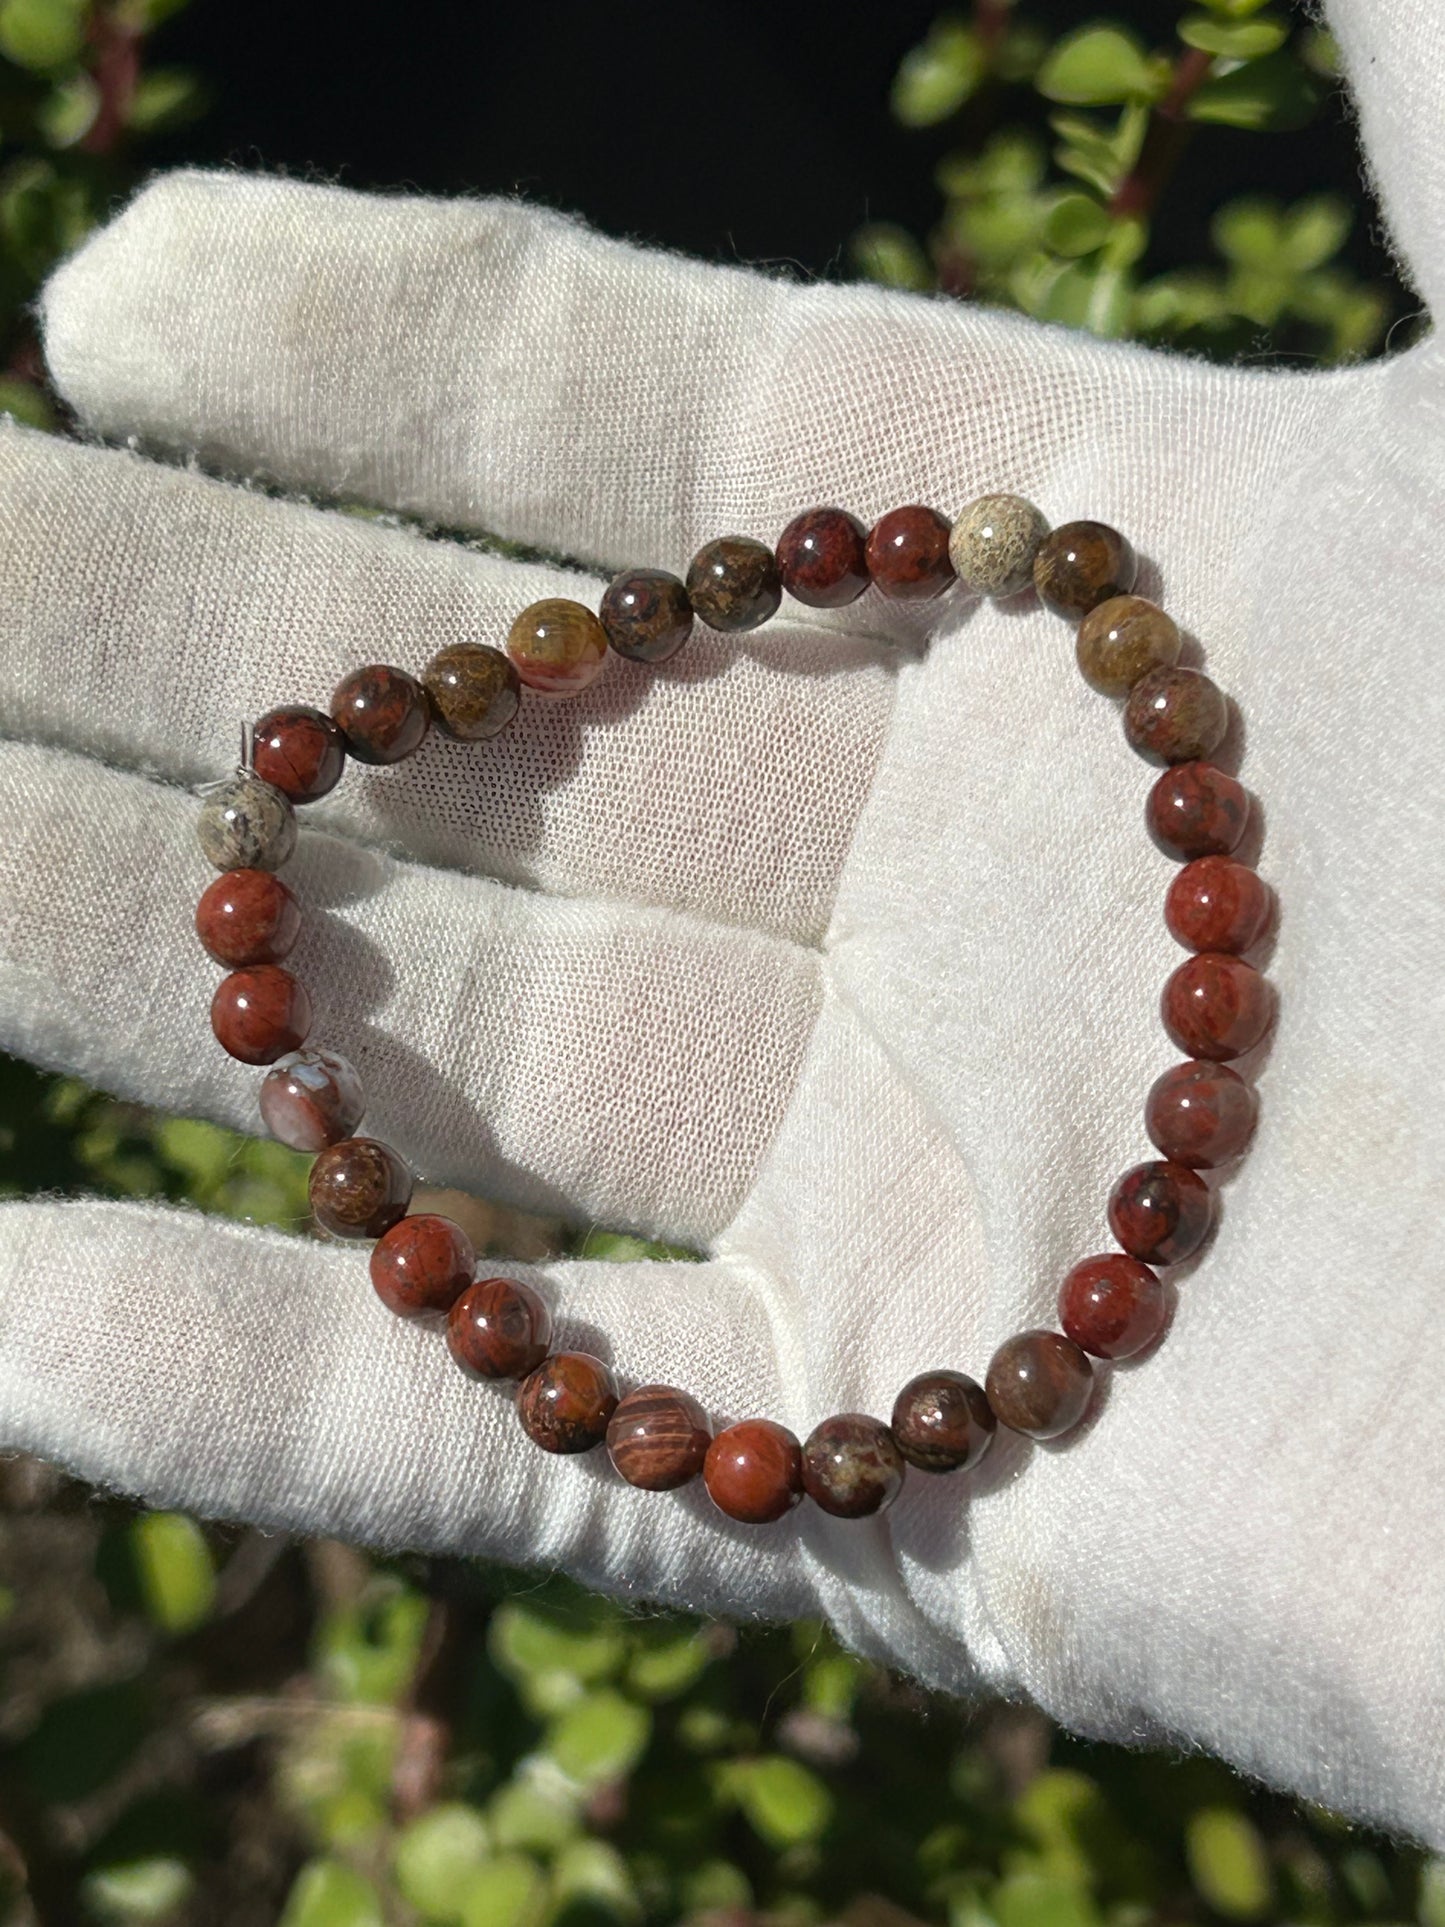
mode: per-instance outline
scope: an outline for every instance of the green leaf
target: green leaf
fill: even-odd
[[[492,1616],[488,1636],[491,1657],[500,1670],[522,1687],[529,1706],[539,1713],[553,1713],[578,1696],[583,1688],[616,1675],[627,1656],[627,1643],[617,1611],[600,1601],[580,1601],[574,1609],[559,1609],[521,1598],[505,1601]]]
[[[12,376],[0,376],[0,412],[28,426],[44,430],[52,430],[56,424],[56,415],[42,389],[31,383]]]
[[[1151,61],[1138,38],[1119,26],[1083,26],[1059,40],[1041,65],[1035,80],[1036,89],[1047,98],[1065,104],[1093,105],[1153,100],[1163,91],[1159,64]]]
[[[179,1513],[146,1513],[132,1523],[130,1535],[142,1597],[147,1615],[155,1626],[174,1636],[192,1631],[206,1620],[214,1605],[216,1587],[214,1566],[209,1548],[196,1522]]]
[[[619,1921],[636,1921],[642,1911],[635,1884],[621,1855],[609,1844],[595,1838],[584,1838],[573,1841],[558,1854],[552,1870],[553,1902],[584,1902],[588,1907]]]
[[[634,1649],[626,1669],[626,1682],[631,1691],[646,1700],[659,1701],[676,1698],[695,1682],[710,1663],[711,1653],[701,1632],[693,1628],[673,1629],[663,1622],[657,1631],[635,1636]]]
[[[494,1857],[469,1877],[463,1896],[459,1918],[463,1927],[538,1927],[547,1904],[547,1884],[541,1871],[533,1861],[520,1854],[502,1854]]]
[[[1191,120],[1261,131],[1285,131],[1305,125],[1313,114],[1320,98],[1319,84],[1286,48],[1279,52],[1206,80],[1191,98],[1186,111]]]
[[[1009,1876],[994,1889],[990,1910],[998,1927],[1102,1927],[1099,1911],[1086,1887],[1069,1880],[1038,1873],[1024,1872]]]
[[[1184,17],[1177,29],[1180,39],[1188,45],[1216,56],[1233,60],[1248,61],[1273,53],[1284,44],[1290,33],[1289,23],[1275,18],[1232,22],[1202,13]]]
[[[290,1891],[279,1927],[386,1927],[377,1892],[365,1878],[336,1860],[314,1859],[303,1867]]]
[[[1053,279],[1036,311],[1037,318],[1084,330],[1106,338],[1118,338],[1126,332],[1134,290],[1129,272],[1100,261],[1072,262]]]
[[[0,52],[26,69],[42,72],[66,65],[79,57],[84,43],[87,7],[86,0],[0,0]]]
[[[1112,129],[1082,115],[1062,114],[1051,116],[1051,125],[1061,137],[1061,146],[1054,157],[1062,170],[1084,180],[1102,196],[1110,196],[1137,161],[1149,119],[1149,108],[1136,102],[1124,107]]]
[[[987,74],[987,63],[977,36],[961,22],[944,19],[936,23],[922,44],[910,50],[901,61],[891,92],[893,114],[903,125],[917,128],[935,125],[951,116],[971,97]]]
[[[1445,1927],[1445,1859],[1435,1858],[1426,1862],[1420,1871],[1416,1918],[1420,1927]]]
[[[933,272],[927,256],[920,245],[907,231],[893,223],[873,223],[859,230],[852,240],[851,249],[854,265],[863,278],[886,286],[912,291],[924,291],[933,287]]]
[[[1069,257],[1083,256],[1099,249],[1109,237],[1113,223],[1105,207],[1096,198],[1074,191],[1063,192],[1054,202],[1044,222],[1043,237],[1046,244],[1057,253]]]
[[[613,1262],[648,1261],[671,1262],[697,1262],[700,1254],[693,1248],[657,1240],[649,1240],[629,1234],[597,1229],[587,1231],[577,1249],[578,1258],[608,1260]]]
[[[939,163],[935,176],[939,189],[950,198],[965,198],[994,193],[1026,193],[1040,186],[1047,172],[1047,159],[1043,146],[1029,129],[1007,129],[994,136],[979,154],[959,152],[947,156]]]
[[[355,1703],[385,1704],[395,1702],[409,1684],[415,1667],[427,1615],[427,1600],[389,1575],[379,1574],[372,1579],[358,1603],[326,1614],[316,1634],[317,1658],[331,1692],[340,1699]]]
[[[140,76],[127,111],[127,126],[139,132],[150,133],[183,125],[196,118],[205,108],[205,93],[198,76],[182,68],[156,68]]]
[[[463,1889],[468,1878],[489,1859],[490,1835],[485,1821],[476,1809],[461,1803],[443,1803],[428,1810],[403,1829],[394,1850],[394,1872],[402,1897],[429,1920],[453,1923],[461,1918]]]
[[[753,1828],[766,1843],[781,1849],[816,1840],[827,1828],[834,1810],[833,1796],[826,1784],[802,1763],[784,1755],[772,1755],[734,1763],[727,1775],[726,1786]]]
[[[1222,19],[1235,20],[1244,20],[1250,18],[1269,4],[1269,0],[1202,0],[1203,5],[1208,8],[1209,12]]]
[[[561,1772],[579,1787],[588,1788],[625,1777],[646,1748],[651,1734],[651,1715],[647,1709],[628,1700],[611,1688],[603,1688],[580,1699],[553,1723],[544,1748]]]
[[[754,1904],[753,1888],[743,1870],[730,1862],[714,1859],[699,1863],[684,1874],[679,1884],[679,1892],[684,1916],[727,1910],[751,1911]],[[1431,1921],[1423,1927],[1440,1927],[1440,1923]]]
[[[1277,267],[1283,244],[1283,213],[1279,203],[1264,197],[1244,196],[1226,203],[1217,210],[1211,223],[1211,235],[1215,246],[1227,259],[1242,266],[1268,268]]]
[[[547,1792],[523,1780],[515,1780],[500,1788],[488,1803],[485,1814],[498,1847],[522,1849],[545,1854],[554,1851],[579,1831],[581,1824],[574,1804],[555,1793]]]
[[[1340,196],[1326,193],[1297,201],[1287,212],[1283,220],[1282,253],[1288,266],[1299,273],[1322,266],[1336,254],[1348,236],[1352,223],[1352,210]]]
[[[1185,1849],[1192,1882],[1200,1897],[1215,1911],[1233,1920],[1259,1919],[1272,1908],[1273,1886],[1266,1849],[1259,1833],[1244,1813],[1232,1808],[1214,1807],[1197,1810],[1188,1820],[1185,1831]]]
[[[36,123],[48,146],[59,149],[72,146],[84,137],[94,123],[100,104],[100,91],[94,79],[87,73],[78,73],[54,85],[36,109]]]
[[[167,1920],[182,1906],[193,1886],[193,1875],[184,1862],[176,1858],[158,1855],[100,1867],[88,1873],[82,1883],[82,1894],[87,1914],[105,1922],[128,1923]]]

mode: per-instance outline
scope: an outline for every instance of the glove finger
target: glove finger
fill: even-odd
[[[817,1006],[818,954],[778,939],[669,912],[581,899],[561,900],[397,861],[320,833],[305,833],[285,874],[307,912],[289,965],[310,990],[316,1012],[311,1037],[355,1062],[369,1097],[366,1128],[397,1146],[421,1176],[531,1208],[703,1242],[727,1220],[747,1191],[798,1074]],[[133,1099],[256,1131],[259,1071],[229,1059],[209,1033],[208,1004],[221,972],[201,951],[191,927],[195,900],[212,876],[195,843],[195,797],[33,744],[0,747],[0,1046]]]
[[[55,381],[87,425],[106,436],[138,435],[221,467],[492,532],[613,567],[634,562],[680,570],[699,542],[734,528],[771,540],[800,507],[837,498],[868,520],[897,503],[930,499],[946,514],[986,487],[1032,488],[1057,478],[1058,449],[1077,450],[1088,478],[1107,476],[1155,446],[1150,409],[1213,378],[1159,357],[1091,342],[1011,317],[859,287],[808,287],[632,248],[591,234],[576,222],[511,202],[382,197],[276,180],[187,171],[158,179],[54,276],[42,300],[46,348]],[[1077,498],[1043,501],[1046,512],[1079,513]]]
[[[220,775],[235,762],[239,720],[292,700],[325,706],[341,675],[378,658],[420,672],[438,647],[459,639],[500,642],[518,610],[542,594],[576,595],[595,608],[599,584],[239,489],[116,451],[90,450],[8,425],[0,428],[0,711],[7,734],[30,734],[187,783]],[[593,687],[567,702],[525,695],[516,723],[496,739],[468,746],[434,736],[406,763],[381,771],[353,765],[336,792],[305,815],[372,842],[399,842],[415,857],[560,893],[640,899],[817,941],[888,722],[893,683],[877,649],[804,625],[774,624],[764,637],[739,645],[700,627],[676,661],[654,668],[613,657]]]

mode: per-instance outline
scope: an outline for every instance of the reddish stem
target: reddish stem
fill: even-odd
[[[1167,94],[1153,109],[1136,164],[1119,185],[1109,203],[1109,213],[1116,218],[1147,216],[1153,212],[1175,168],[1193,129],[1185,117],[1188,103],[1208,75],[1214,57],[1201,49],[1187,48],[1176,62]]]
[[[89,69],[99,93],[99,104],[94,122],[80,143],[82,151],[103,157],[113,152],[123,138],[140,73],[140,34],[133,28],[120,24],[111,13],[97,9],[92,17],[89,32],[91,50]]]

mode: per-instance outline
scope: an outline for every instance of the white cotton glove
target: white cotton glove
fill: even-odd
[[[1308,376],[1218,370],[963,307],[853,287],[801,287],[632,250],[515,204],[374,198],[274,181],[191,173],[159,181],[55,276],[42,314],[54,377],[87,428],[302,494],[360,500],[591,561],[682,568],[701,540],[736,529],[769,538],[807,504],[959,506],[997,487],[1120,526],[1245,719],[1242,776],[1263,802],[1262,870],[1280,894],[1278,1034],[1261,1075],[1262,1123],[1158,1353],[1111,1376],[1097,1422],[1056,1448],[1002,1438],[977,1475],[910,1479],[892,1512],[849,1524],[805,1507],[775,1528],[730,1526],[695,1487],[667,1498],[623,1487],[600,1455],[553,1461],[525,1441],[505,1400],[461,1379],[437,1337],[387,1317],[367,1286],[364,1255],[147,1205],[19,1203],[0,1210],[0,1438],[152,1501],[309,1532],[563,1565],[592,1584],[736,1614],[827,1613],[847,1641],[935,1684],[1025,1692],[1080,1732],[1204,1745],[1277,1784],[1445,1844],[1445,1321],[1440,742],[1445,370],[1436,340],[1364,369]],[[803,1432],[835,1410],[887,1411],[904,1380],[935,1364],[981,1371],[1007,1333],[1050,1318],[1064,1269],[1107,1243],[1102,1210],[1113,1177],[1147,1155],[1140,1105],[1173,1052],[1155,1010],[1176,950],[1159,916],[1172,867],[1143,834],[1148,770],[1074,669],[1070,630],[1038,607],[977,605],[959,593],[911,612],[872,593],[833,618],[796,609],[743,638],[704,632],[659,671],[620,662],[573,703],[528,702],[510,734],[471,749],[439,741],[308,809],[293,876],[310,914],[294,960],[318,1006],[314,1036],[357,1059],[371,1098],[368,1122],[430,1180],[706,1245],[704,1266],[557,1264],[543,1274],[566,1341],[608,1351],[621,1378],[684,1384],[721,1420],[767,1413]],[[239,721],[283,700],[316,702],[367,659],[420,667],[444,641],[498,638],[523,603],[599,584],[14,427],[0,435],[0,1044],[129,1096],[254,1129],[256,1077],[213,1045],[191,907],[206,881],[187,786],[231,764]],[[1444,33],[1429,0],[1380,7],[1335,8],[1397,232],[1427,300],[1445,277]]]

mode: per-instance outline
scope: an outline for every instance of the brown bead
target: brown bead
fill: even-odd
[[[1186,948],[1240,954],[1252,949],[1264,936],[1273,914],[1274,898],[1270,888],[1250,867],[1224,856],[1204,856],[1189,863],[1177,873],[1166,895],[1165,922],[1172,936]]]
[[[306,706],[288,706],[270,710],[255,726],[254,774],[283,792],[294,805],[325,797],[336,785],[345,768],[345,741],[334,719],[320,711]]]
[[[232,1057],[252,1065],[269,1064],[303,1044],[312,1023],[312,1008],[306,988],[288,971],[270,963],[232,971],[216,989],[211,1003],[210,1020],[215,1037]]]
[[[317,1154],[309,1178],[309,1202],[314,1219],[323,1229],[339,1238],[378,1239],[404,1216],[412,1194],[412,1176],[404,1161],[392,1148],[376,1139],[353,1136],[330,1146]]]
[[[607,634],[597,616],[578,601],[553,596],[531,604],[517,615],[507,637],[506,652],[523,683],[540,693],[562,697],[575,696],[596,678],[607,662]]]
[[[950,523],[935,510],[924,505],[907,505],[887,512],[870,530],[864,556],[869,576],[880,592],[892,599],[914,601],[935,598],[956,579],[949,553]]]
[[[1137,571],[1137,558],[1128,540],[1114,528],[1096,521],[1080,520],[1063,525],[1044,538],[1033,561],[1034,585],[1045,604],[1063,617],[1080,620],[1102,603],[1131,591]]]
[[[646,663],[660,663],[672,658],[688,639],[693,628],[693,609],[683,582],[674,575],[663,570],[635,568],[614,576],[603,596],[598,614],[611,646],[622,657]]]
[[[291,951],[300,929],[301,910],[291,891],[274,874],[258,869],[238,869],[221,874],[202,894],[195,913],[195,928],[202,945],[214,960],[231,968],[281,962]]]
[[[924,1471],[942,1472],[971,1467],[981,1459],[994,1437],[996,1419],[982,1388],[972,1378],[961,1372],[940,1368],[916,1376],[900,1392],[893,1408],[891,1427],[897,1446],[908,1463]]]
[[[420,1213],[402,1218],[382,1236],[372,1250],[369,1263],[371,1281],[382,1302],[397,1315],[410,1318],[428,1313],[447,1313],[473,1279],[475,1255],[472,1243],[460,1226],[440,1214]]]
[[[1092,1393],[1093,1377],[1086,1355],[1074,1341],[1049,1329],[1030,1329],[1008,1339],[996,1351],[987,1371],[985,1387],[990,1404],[1000,1424],[1037,1439],[1049,1439],[1068,1431],[1082,1418]]]
[[[521,697],[521,680],[507,656],[495,648],[468,642],[454,642],[435,653],[421,677],[437,728],[454,740],[471,742],[491,738],[509,725],[517,714]]]
[[[1177,626],[1163,609],[1145,598],[1131,594],[1112,597],[1091,610],[1079,625],[1076,641],[1076,658],[1082,675],[1093,688],[1110,697],[1124,696],[1150,672],[1175,663],[1182,647]]]
[[[351,1063],[336,1053],[315,1047],[285,1054],[263,1078],[258,1094],[258,1104],[263,1122],[273,1137],[290,1148],[314,1153],[355,1134],[365,1112],[365,1094],[359,1077]]]
[[[710,1496],[722,1512],[744,1523],[760,1524],[775,1521],[800,1502],[803,1497],[801,1447],[795,1435],[772,1420],[756,1419],[736,1423],[715,1436],[706,1454],[703,1477]]]
[[[372,765],[391,765],[414,753],[423,741],[430,725],[430,712],[424,690],[414,677],[394,666],[373,663],[354,672],[337,685],[332,697],[331,714],[345,737],[347,751],[355,760]]]
[[[651,1491],[673,1490],[700,1474],[712,1436],[700,1405],[687,1394],[666,1385],[646,1385],[633,1390],[620,1401],[607,1428],[607,1447],[614,1469],[631,1485]]]
[[[1233,1070],[1217,1062],[1190,1060],[1171,1067],[1154,1082],[1145,1103],[1145,1127],[1150,1140],[1172,1162],[1198,1169],[1212,1169],[1231,1161],[1243,1151],[1256,1123],[1257,1099],[1254,1090]]]
[[[605,1364],[594,1356],[579,1352],[560,1352],[549,1355],[519,1386],[516,1397],[519,1420],[531,1439],[549,1453],[574,1454],[588,1450],[602,1442],[618,1400],[612,1375]]]
[[[1132,1256],[1109,1253],[1089,1258],[1074,1266],[1064,1279],[1059,1302],[1060,1323],[1068,1339],[1083,1351],[1108,1359],[1129,1358],[1153,1341],[1162,1330],[1167,1310],[1162,1288],[1154,1273]]]
[[[773,552],[762,543],[744,536],[724,536],[707,543],[693,558],[686,577],[686,590],[696,615],[711,628],[725,632],[747,631],[764,623],[776,612],[781,600],[781,581]]]
[[[1254,967],[1236,956],[1207,952],[1189,958],[1174,971],[1166,983],[1161,999],[1161,1017],[1170,1039],[1191,1058],[1224,1061],[1244,1054],[1259,1042],[1269,1028],[1273,1012],[1271,988],[1267,979]]]
[[[1175,1265],[1193,1254],[1203,1242],[1212,1223],[1212,1193],[1193,1169],[1170,1161],[1148,1161],[1130,1169],[1116,1183],[1108,1201],[1108,1221],[1112,1233],[1125,1252],[1145,1264],[1164,1266]]]
[[[1249,814],[1249,797],[1240,782],[1206,761],[1192,761],[1167,768],[1154,784],[1146,801],[1146,824],[1153,841],[1164,853],[1183,861],[1206,855],[1228,855],[1243,837]]]
[[[778,541],[776,559],[783,588],[801,603],[817,607],[838,607],[853,602],[869,584],[864,532],[860,523],[841,508],[819,507],[802,512],[790,522]]]
[[[1205,673],[1188,667],[1174,666],[1153,670],[1133,687],[1123,712],[1123,725],[1127,741],[1145,760],[1158,764],[1175,764],[1209,757],[1219,746],[1227,732],[1228,712],[1225,695]]]
[[[524,1379],[537,1369],[546,1356],[551,1336],[551,1317],[539,1294],[524,1282],[503,1277],[479,1278],[456,1299],[448,1316],[447,1343],[455,1362],[469,1376],[481,1379]]]
[[[823,1511],[846,1519],[869,1516],[891,1505],[902,1486],[905,1468],[903,1458],[887,1425],[865,1414],[849,1413],[828,1418],[815,1427],[802,1447],[802,1474],[805,1491]]]

